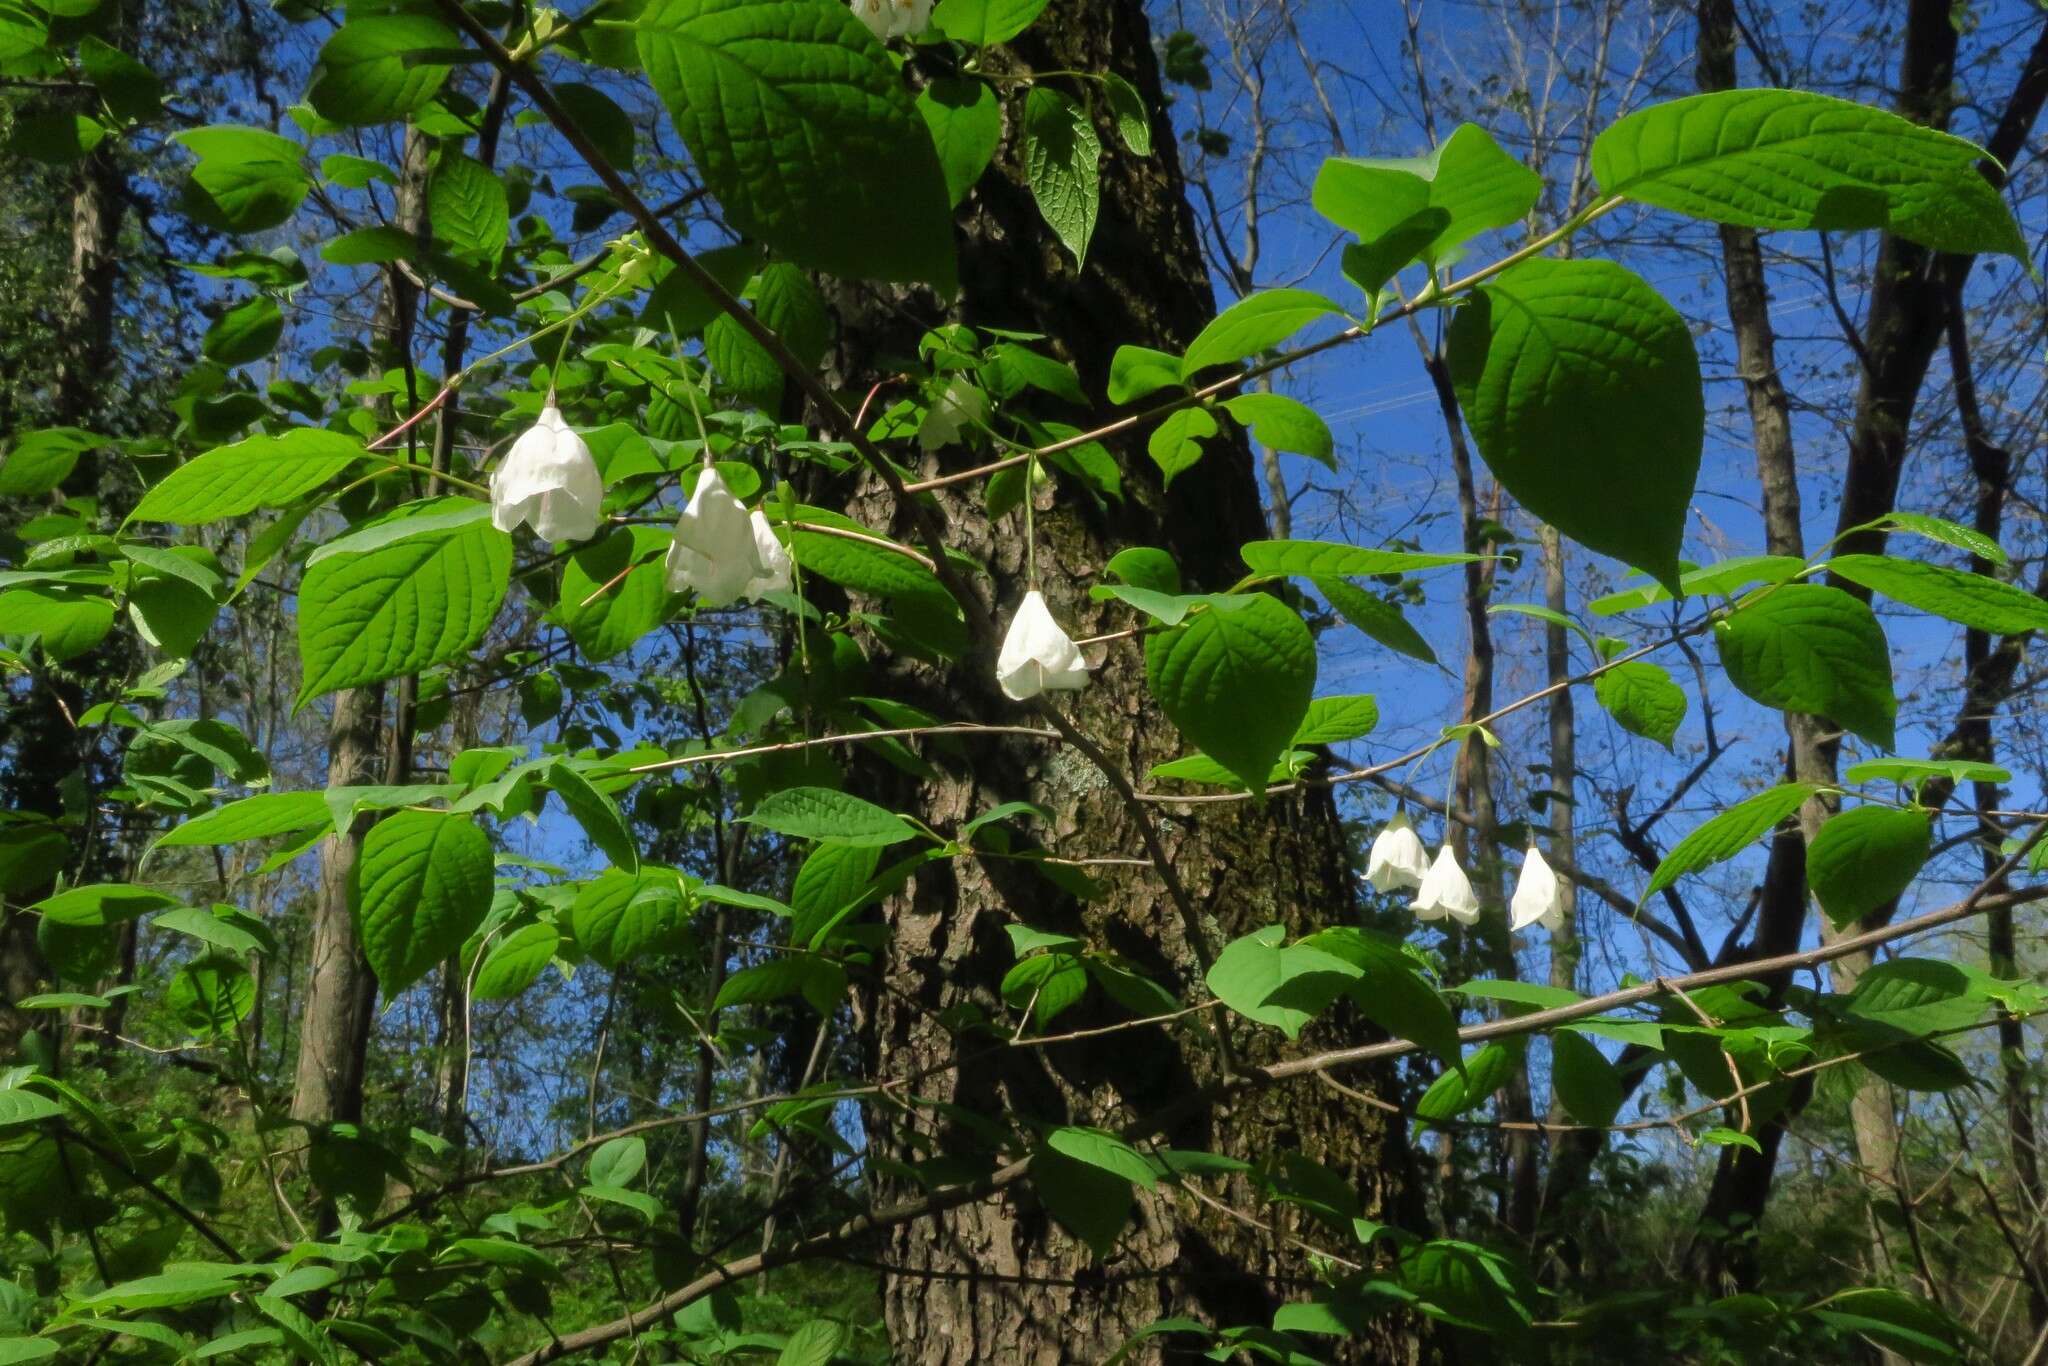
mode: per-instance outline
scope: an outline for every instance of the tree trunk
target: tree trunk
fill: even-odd
[[[1004,926],[1020,922],[1074,933],[1119,952],[1191,1001],[1205,996],[1200,967],[1229,939],[1277,921],[1294,933],[1356,918],[1342,829],[1327,793],[1198,808],[1159,822],[1180,879],[1197,905],[1202,945],[1193,943],[1154,870],[1109,869],[1101,899],[1079,903],[1015,861],[953,860],[925,872],[883,908],[892,932],[863,1031],[872,1075],[900,1092],[984,1116],[1113,1128],[1161,1109],[1219,1074],[1214,1028],[1230,1027],[1241,1052],[1262,1057],[1272,1042],[1216,1015],[1127,1033],[1110,1043],[987,1052],[1011,1030],[951,1032],[969,1013],[1001,1023],[1010,1016],[995,987],[1014,960]],[[899,1363],[1098,1362],[1156,1317],[1186,1313],[1214,1325],[1265,1324],[1287,1291],[1272,1278],[1305,1269],[1281,1236],[1328,1237],[1262,1205],[1249,1181],[1232,1177],[1217,1192],[1248,1224],[1165,1187],[1140,1197],[1108,1268],[1052,1221],[1033,1193],[1020,1189],[893,1231],[885,1247],[885,1315]],[[1104,156],[1100,220],[1083,273],[1042,223],[1013,147],[963,206],[961,321],[1050,334],[1077,368],[1085,391],[1100,396],[1117,344],[1184,348],[1213,312],[1140,3],[1059,0],[1009,55],[1037,70],[1116,71],[1134,82],[1153,111],[1154,157],[1135,158],[1097,110]],[[1242,441],[1220,440],[1166,492],[1138,441],[1120,447],[1125,499],[1105,510],[1039,491],[1037,575],[1055,614],[1078,636],[1125,627],[1127,612],[1090,602],[1084,588],[1118,547],[1151,544],[1175,554],[1190,588],[1224,588],[1243,573],[1236,547],[1264,535],[1254,459]],[[1036,741],[992,740],[921,786],[879,771],[865,775],[870,788],[945,830],[1005,800],[1038,801],[1055,814],[1042,839],[1064,856],[1130,855],[1143,849],[1133,813],[1081,755]],[[1293,1152],[1327,1164],[1355,1185],[1364,1216],[1416,1228],[1401,1127],[1317,1088],[1268,1090],[1188,1121],[1168,1142],[1258,1160]],[[1114,641],[1084,693],[1059,696],[1059,706],[1130,775],[1183,752],[1182,740],[1148,699],[1138,642]],[[896,1166],[969,1141],[934,1105],[874,1104],[868,1110],[874,1195],[884,1205],[916,1191]],[[928,298],[863,304],[858,296],[844,312],[839,376],[861,392],[939,316]],[[957,670],[896,662],[890,693],[964,719],[1014,722],[1029,714],[998,694],[987,643]],[[1002,617],[1025,590],[1026,556],[1017,525],[990,526],[976,485],[938,493],[953,545],[990,565]],[[1414,1361],[1429,1350],[1419,1326],[1392,1318],[1355,1347],[1367,1360]],[[1060,1018],[1060,1029],[1116,1019],[1090,1002]],[[862,508],[875,521],[895,515],[878,497]]]

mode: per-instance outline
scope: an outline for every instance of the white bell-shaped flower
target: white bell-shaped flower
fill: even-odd
[[[1375,889],[1382,892],[1420,888],[1431,864],[1426,849],[1404,811],[1398,811],[1374,839],[1370,850],[1366,878]]]
[[[934,0],[849,0],[854,14],[882,41],[919,35],[928,27]]]
[[[588,445],[564,421],[558,408],[545,405],[534,426],[521,435],[490,480],[492,519],[495,528],[509,533],[524,522],[546,541],[585,540],[595,535],[601,523],[603,481]]]
[[[922,450],[931,452],[958,441],[963,430],[972,424],[986,421],[989,401],[983,392],[964,379],[955,377],[929,409],[919,429],[919,443]]]
[[[1480,905],[1469,880],[1457,861],[1451,845],[1447,841],[1440,849],[1422,880],[1410,909],[1420,920],[1431,921],[1449,918],[1468,926],[1476,923],[1480,913]]]
[[[667,585],[672,592],[695,591],[699,606],[716,608],[731,604],[774,575],[771,566],[765,562],[752,517],[732,493],[714,467],[706,466],[700,472],[694,492],[677,521],[674,542],[665,560]]]
[[[1015,613],[1000,651],[997,667],[998,682],[1007,697],[1020,701],[1035,697],[1045,690],[1077,690],[1085,686],[1089,671],[1075,642],[1057,625],[1040,591],[1028,591]]]
[[[757,553],[764,567],[764,572],[753,579],[742,589],[742,597],[757,600],[767,592],[788,590],[792,584],[792,561],[788,551],[775,536],[772,526],[762,512],[755,510],[750,517],[750,525]]]
[[[1564,918],[1564,901],[1561,881],[1537,847],[1531,845],[1525,855],[1522,871],[1510,903],[1511,930],[1519,931],[1539,923],[1553,932],[1562,927]]]

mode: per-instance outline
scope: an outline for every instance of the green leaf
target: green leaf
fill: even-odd
[[[639,18],[638,54],[700,173],[735,230],[764,240],[796,264],[848,276],[930,284],[950,295],[955,283],[955,260],[945,175],[928,131],[888,54],[845,5],[804,0],[650,0]]]
[[[1895,511],[1878,520],[1876,524],[1889,529],[1910,532],[1965,551],[1998,567],[2010,567],[2010,557],[1994,539],[1969,527],[1944,519],[1923,514]]]
[[[1383,646],[1431,665],[1438,663],[1434,651],[1398,608],[1378,595],[1359,588],[1341,578],[1323,575],[1310,575],[1310,583],[1346,621]]]
[[[1046,7],[1050,0],[945,0],[934,16],[934,25],[940,33],[956,41],[982,46],[1008,41],[1024,31]]]
[[[1723,666],[1731,682],[1748,697],[1775,708],[1827,717],[1882,749],[1892,748],[1896,707],[1888,647],[1881,627],[1867,604],[1840,589],[1795,582],[1780,586],[1719,622],[1713,627]]]
[[[1601,190],[1698,218],[1762,229],[1887,230],[1941,252],[2004,252],[2026,261],[2027,243],[1998,192],[1976,168],[1987,154],[1969,142],[1879,109],[1813,93],[1779,89],[1744,89],[1677,99],[1630,114],[1600,134],[1592,145],[1591,167]]]
[[[1171,595],[1180,594],[1182,584],[1178,565],[1170,554],[1158,548],[1146,546],[1131,546],[1118,551],[1104,566],[1104,571],[1121,579],[1125,584]]]
[[[611,98],[591,85],[569,82],[552,84],[553,93],[580,129],[614,167],[623,171],[630,170],[633,162],[637,135],[630,116]]]
[[[6,1130],[60,1116],[63,1112],[60,1105],[39,1093],[17,1088],[0,1089],[0,1131]]]
[[[1354,1007],[1394,1037],[1412,1041],[1454,1068],[1461,1063],[1457,1020],[1440,992],[1420,973],[1418,964],[1397,941],[1355,927],[1337,926],[1321,930],[1295,946],[1342,959],[1357,968],[1361,975],[1347,990]]]
[[[257,296],[227,311],[210,326],[202,342],[202,351],[206,358],[224,366],[233,367],[263,358],[275,348],[283,329],[283,314],[276,301],[267,296]]]
[[[171,139],[199,157],[186,182],[179,202],[186,213],[207,225],[229,233],[250,233],[276,227],[290,219],[313,184],[301,161],[303,148],[297,143],[266,130],[222,125],[175,134]]]
[[[331,818],[323,791],[300,791],[259,794],[233,801],[175,827],[158,838],[155,845],[166,847],[194,847],[229,844],[290,833],[330,822]]]
[[[1341,306],[1317,292],[1292,288],[1280,288],[1253,294],[1237,302],[1211,321],[1190,345],[1182,361],[1180,378],[1184,381],[1210,366],[1232,364],[1272,348],[1321,318],[1343,314]]]
[[[528,924],[498,939],[490,948],[476,972],[472,995],[479,1000],[502,1000],[519,996],[537,981],[555,955],[560,945],[560,935],[553,926],[537,922]]]
[[[1790,815],[1820,789],[1813,783],[1784,783],[1749,798],[1716,815],[1685,836],[1658,864],[1643,895],[1645,900],[1684,875],[1731,858]]]
[[[1848,781],[1857,783],[1886,780],[1905,782],[1939,776],[1948,777],[1953,783],[1974,782],[2006,783],[2012,780],[2011,770],[1997,765],[1967,760],[1945,760],[1894,758],[1879,758],[1858,763],[1847,770],[1845,776]]]
[[[0,1337],[0,1366],[26,1366],[31,1363],[45,1360],[58,1354],[60,1345],[52,1339],[37,1337],[10,1337]]]
[[[1897,1290],[1883,1287],[1853,1287],[1827,1297],[1807,1310],[1815,1318],[1834,1327],[1866,1337],[1912,1361],[1961,1361],[1974,1336],[1940,1307]]]
[[[489,912],[493,891],[493,855],[489,839],[468,816],[423,811],[400,811],[373,825],[363,842],[358,871],[357,927],[364,952],[388,1002],[461,947]]]
[[[1001,107],[987,83],[967,77],[944,77],[931,81],[918,96],[917,107],[926,124],[946,180],[949,203],[957,206],[986,170],[1000,142],[1002,125]]]
[[[1376,729],[1380,716],[1376,698],[1370,695],[1347,695],[1313,699],[1291,742],[1297,746],[1340,743],[1362,737]]]
[[[777,1358],[776,1366],[827,1366],[837,1358],[848,1337],[847,1330],[840,1324],[831,1320],[815,1319],[802,1324],[791,1333]]]
[[[1023,120],[1025,165],[1028,181],[1043,218],[1075,258],[1077,268],[1084,264],[1099,212],[1101,145],[1088,110],[1062,93],[1044,84],[1034,84],[1027,95]]]
[[[1150,114],[1139,91],[1130,81],[1114,72],[1104,72],[1103,80],[1111,111],[1115,118],[1119,136],[1129,150],[1138,157],[1151,157],[1153,144]]]
[[[323,245],[320,253],[323,260],[335,265],[348,266],[379,264],[412,259],[419,251],[419,244],[413,236],[398,228],[385,225],[376,225],[353,230]]]
[[[569,917],[576,943],[601,965],[608,968],[646,952],[672,947],[686,938],[681,886],[673,871],[643,866],[639,876],[610,871],[588,883],[573,904]]]
[[[1113,404],[1128,404],[1164,388],[1180,388],[1181,357],[1149,347],[1125,344],[1118,347],[1112,358],[1106,396]]]
[[[0,467],[0,495],[32,495],[52,491],[68,478],[82,453],[105,442],[102,438],[77,427],[56,427],[19,433]]]
[[[823,1016],[830,1018],[845,990],[847,974],[839,964],[828,959],[810,956],[781,956],[733,974],[722,984],[714,1005],[717,1010],[733,1005],[765,1003],[800,994]]]
[[[1276,924],[1230,942],[1219,955],[1204,980],[1216,997],[1245,1018],[1280,1029],[1290,1039],[1298,1037],[1302,1028],[1361,976],[1361,967],[1347,957],[1307,945],[1284,946],[1285,928]]]
[[[1312,409],[1295,399],[1277,393],[1251,393],[1224,400],[1222,405],[1236,421],[1250,430],[1255,440],[1276,450],[1300,454],[1316,460],[1336,472],[1333,436],[1324,420]]]
[[[549,617],[562,624],[588,658],[598,663],[626,652],[663,621],[670,601],[662,557],[670,538],[654,527],[620,527],[603,538],[579,548],[564,567],[560,597]],[[598,589],[623,573],[625,578],[608,591],[598,595]]]
[[[1147,636],[1145,650],[1147,678],[1153,695],[1183,735],[1250,786],[1263,782],[1305,717],[1317,674],[1314,640],[1297,614],[1276,598],[1257,594],[1235,611],[1206,610],[1176,627]]]
[[[125,1281],[92,1294],[72,1297],[72,1308],[141,1310],[171,1308],[225,1298],[240,1289],[239,1269],[204,1263],[187,1263],[178,1269]]]
[[[609,1139],[591,1154],[585,1175],[590,1184],[602,1187],[629,1187],[647,1165],[647,1149],[645,1139],[636,1134]]]
[[[175,907],[154,915],[149,924],[153,930],[183,933],[230,954],[238,955],[274,951],[277,946],[275,938],[260,917],[231,906],[219,905],[211,908],[192,906]]]
[[[324,484],[366,456],[361,440],[338,432],[312,428],[295,428],[277,435],[260,435],[208,451],[179,467],[143,494],[128,522],[162,522],[178,525],[203,525],[238,516],[262,507],[284,507]]]
[[[1511,1044],[1489,1043],[1465,1059],[1463,1070],[1448,1070],[1439,1075],[1416,1104],[1415,1117],[1423,1124],[1453,1118],[1479,1106],[1506,1084],[1521,1051],[1521,1040],[1514,1040]]]
[[[680,268],[668,269],[651,292],[641,317],[644,325],[669,332],[678,341],[702,331],[723,309]],[[691,258],[732,295],[738,296],[763,262],[758,246],[734,245],[710,249]]]
[[[18,118],[6,144],[11,153],[52,165],[63,165],[79,160],[88,154],[105,139],[108,129],[96,119],[82,114],[51,112]]]
[[[1386,272],[1366,289],[1372,293],[1405,263],[1418,257],[1433,262],[1479,233],[1517,223],[1535,203],[1543,185],[1538,175],[1504,152],[1484,129],[1464,123],[1427,156],[1407,159],[1330,158],[1323,163],[1312,190],[1312,204],[1325,218],[1356,235],[1367,248],[1380,247],[1383,260],[1375,260],[1367,274]],[[1397,253],[1387,247],[1398,240],[1406,252],[1405,259],[1388,264]]]
[[[115,612],[114,603],[105,596],[61,587],[43,588],[28,587],[0,593],[0,620],[6,635],[16,637],[37,636],[44,656],[60,664],[90,651],[104,640],[111,629]]]
[[[298,624],[302,677],[298,706],[332,690],[403,675],[465,656],[486,633],[505,595],[511,570],[512,538],[491,525],[489,505],[461,497],[443,497],[410,504],[326,547],[310,561],[300,586]]]
[[[164,999],[173,1017],[197,1038],[210,1038],[233,1034],[236,1025],[250,1013],[255,1003],[256,989],[253,977],[237,960],[219,955],[195,959],[183,964],[173,976]]]
[[[1833,574],[1902,603],[1973,628],[2001,636],[2048,629],[2048,602],[2021,588],[1981,574],[1928,563],[1884,555],[1851,554],[1834,557],[1826,566]]]
[[[561,798],[564,805],[592,842],[617,869],[630,874],[637,872],[640,863],[637,843],[616,802],[563,759],[549,766],[546,782]]]
[[[435,242],[459,259],[494,272],[509,237],[509,203],[505,186],[495,173],[474,159],[451,150],[444,152],[430,182],[428,200],[429,218]]]
[[[1624,1088],[1615,1069],[1594,1044],[1576,1033],[1562,1030],[1552,1033],[1553,1081],[1559,1100],[1577,1123],[1596,1128],[1604,1128],[1612,1124],[1625,1098]]]
[[[1835,815],[1823,825],[1806,853],[1807,883],[1832,924],[1839,930],[1893,900],[1909,886],[1931,854],[1931,821],[1928,811],[1866,805]]]
[[[1169,485],[1176,476],[1198,462],[1203,454],[1203,441],[1216,435],[1219,429],[1213,414],[1203,406],[1178,409],[1166,417],[1148,438],[1148,453],[1163,472],[1165,483]]]
[[[821,295],[804,271],[783,262],[768,265],[754,281],[749,293],[756,318],[779,338],[803,366],[816,366],[830,343],[832,319]],[[720,378],[756,407],[773,408],[779,404],[786,378],[774,357],[742,329],[736,318],[723,314],[712,319],[705,330],[705,353]]]
[[[1031,1185],[1053,1218],[1091,1249],[1098,1259],[1106,1259],[1115,1251],[1118,1238],[1129,1217],[1133,1199],[1133,1184],[1125,1178],[1047,1147],[1034,1152],[1030,1172]]]
[[[1372,549],[1328,542],[1284,540],[1246,542],[1240,553],[1250,570],[1259,575],[1297,575],[1311,578],[1395,574],[1459,564],[1486,557],[1459,553],[1422,553]]]
[[[181,904],[175,896],[128,884],[89,884],[68,889],[31,906],[29,911],[57,924],[73,926],[95,926],[115,924],[141,915]]]
[[[1048,1147],[1065,1155],[1150,1189],[1157,1185],[1157,1173],[1143,1155],[1123,1139],[1100,1129],[1062,1126],[1051,1131],[1046,1140]]]
[[[884,847],[916,837],[918,832],[900,816],[855,796],[819,787],[796,787],[773,792],[742,820],[787,836],[846,845]]]
[[[1597,701],[1624,730],[1653,740],[1670,750],[1676,733],[1687,712],[1688,698],[1663,667],[1647,661],[1632,661],[1611,666],[1594,681]]]
[[[159,78],[141,62],[95,35],[87,34],[79,38],[78,57],[89,81],[117,119],[130,122],[141,122],[151,120],[161,111],[162,84]]]
[[[1645,570],[1668,586],[1676,586],[1680,549],[1702,448],[1705,416],[1697,354],[1685,319],[1642,279],[1610,261],[1535,259],[1502,273],[1457,311],[1447,335],[1452,382],[1483,459],[1505,488],[1530,512],[1581,544]]]
[[[344,125],[376,124],[404,119],[422,108],[440,90],[450,72],[450,66],[420,59],[423,54],[448,53],[463,46],[457,34],[436,19],[416,12],[352,17],[321,46],[306,93],[307,100],[322,117]]]

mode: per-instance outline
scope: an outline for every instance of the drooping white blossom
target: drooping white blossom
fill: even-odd
[[[508,533],[523,523],[531,526],[538,536],[548,541],[587,540],[599,530],[604,489],[601,476],[588,445],[564,421],[557,407],[546,405],[533,426],[520,436],[490,480],[493,525]]]
[[[1013,700],[1028,700],[1046,690],[1077,690],[1085,686],[1089,671],[1076,644],[1056,623],[1041,593],[1036,588],[1026,593],[1013,618],[999,654],[996,676],[1004,694]]]
[[[723,607],[757,591],[756,585],[775,579],[775,569],[764,557],[759,531],[766,531],[765,517],[758,532],[753,518],[733,494],[713,466],[701,469],[694,492],[677,521],[674,542],[665,560],[667,585],[672,592],[695,591],[700,607]],[[786,553],[781,573],[787,574]]]
[[[1560,879],[1539,850],[1532,844],[1525,855],[1522,871],[1510,903],[1511,930],[1519,931],[1533,924],[1540,924],[1554,933],[1564,925],[1564,901]]]
[[[1374,839],[1370,851],[1366,876],[1371,885],[1380,892],[1419,888],[1429,869],[1429,859],[1426,849],[1404,811],[1398,811]]]
[[[934,0],[849,0],[854,14],[882,41],[918,36],[928,27]]]
[[[931,452],[958,441],[963,430],[972,424],[986,420],[988,409],[987,395],[965,379],[955,377],[929,409],[920,427],[918,437],[921,450]]]
[[[742,590],[742,597],[758,599],[767,592],[788,590],[792,583],[792,561],[788,551],[775,536],[772,526],[762,512],[755,510],[749,518],[757,553],[764,567],[764,572],[749,582]]]
[[[1410,908],[1419,919],[1429,921],[1450,918],[1463,925],[1472,925],[1479,919],[1480,905],[1469,880],[1457,861],[1451,845],[1447,842],[1440,848],[1422,881]]]

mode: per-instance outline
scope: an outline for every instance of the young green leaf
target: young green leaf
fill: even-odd
[[[174,470],[143,494],[127,522],[159,522],[190,526],[212,523],[265,507],[286,507],[367,456],[359,439],[326,429],[294,428],[280,434],[255,436],[231,445],[213,448]]]
[[[1438,663],[1434,651],[1398,608],[1378,595],[1360,588],[1339,577],[1323,575],[1310,575],[1310,583],[1346,621],[1383,646],[1431,665]]]
[[[861,798],[819,787],[795,787],[772,792],[741,820],[787,836],[846,845],[884,847],[916,837],[917,833],[903,818]]]
[[[917,107],[928,128],[946,180],[949,202],[957,206],[987,168],[1001,140],[1001,107],[987,83],[965,77],[944,77],[931,81],[917,98]]]
[[[1332,433],[1327,424],[1314,410],[1297,400],[1282,394],[1258,392],[1240,395],[1224,400],[1222,405],[1237,422],[1249,429],[1257,442],[1276,450],[1304,455],[1328,467],[1334,474],[1337,470]]]
[[[537,981],[555,955],[560,944],[560,936],[553,926],[535,921],[499,938],[492,944],[476,972],[473,995],[477,1000],[503,1000],[519,996]]]
[[[461,48],[461,38],[439,20],[417,12],[352,16],[321,46],[307,91],[307,100],[321,116],[349,126],[401,120],[423,107],[445,82],[451,66],[421,58]]]
[[[1361,159],[1334,157],[1324,161],[1312,191],[1312,204],[1325,218],[1356,235],[1373,260],[1358,281],[1370,294],[1403,266],[1418,258],[1433,262],[1476,235],[1520,221],[1543,189],[1539,176],[1507,154],[1483,128],[1464,123],[1427,156],[1404,159]],[[1369,286],[1364,281],[1376,273],[1381,277]]]

